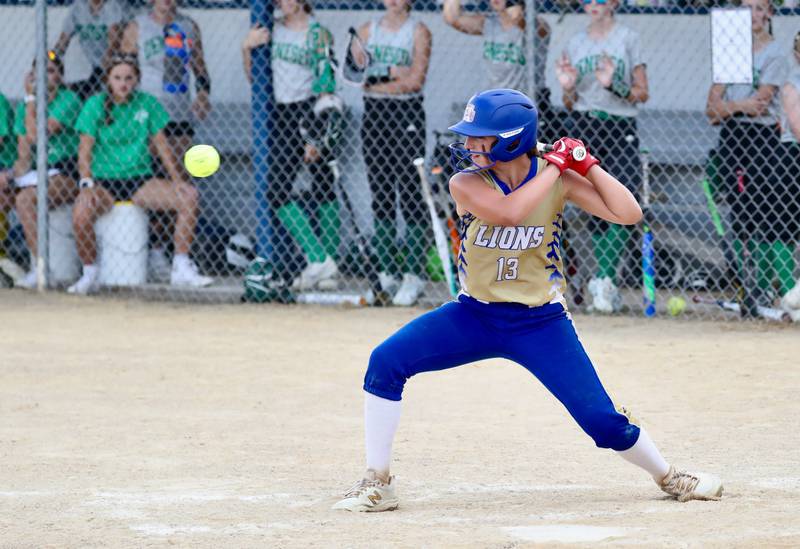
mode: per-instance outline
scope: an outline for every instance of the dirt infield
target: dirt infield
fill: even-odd
[[[800,331],[795,327],[613,318],[576,317],[577,327],[612,397],[639,416],[670,462],[720,473],[727,487],[723,501],[679,503],[666,499],[646,475],[606,450],[597,449],[549,394],[523,368],[498,360],[414,378],[407,387],[393,465],[402,502],[399,511],[368,516],[329,511],[329,506],[363,471],[361,378],[371,348],[420,311],[416,310],[346,310],[304,307],[171,305],[0,292],[0,547],[520,547],[568,542],[634,546],[800,547],[800,436],[797,429],[800,386]]]

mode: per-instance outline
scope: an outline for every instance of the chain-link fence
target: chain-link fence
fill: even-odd
[[[177,4],[172,0],[133,4],[120,0],[80,0],[48,6],[47,130],[49,286],[76,293],[120,292],[174,299],[284,301],[401,305],[441,303],[457,290],[458,219],[446,186],[451,173],[448,144],[459,139],[446,128],[461,119],[466,101],[476,90],[510,86],[534,95],[540,112],[539,141],[550,142],[565,134],[584,140],[599,159],[645,206],[645,222],[629,227],[607,224],[567,205],[564,250],[572,309],[639,314],[655,311],[737,318],[732,309],[780,319],[800,307],[795,284],[800,197],[798,139],[800,128],[799,18],[792,6],[753,0],[714,23],[708,3],[638,2],[526,3],[515,0],[488,3],[308,2],[301,0]],[[36,81],[31,65],[35,52],[35,12],[32,3],[1,2],[3,65],[0,69],[0,232],[3,285],[35,287],[37,242]],[[188,147],[198,143],[213,145],[221,154],[221,169],[207,178],[191,178],[181,161]],[[725,51],[736,60],[725,75]]]

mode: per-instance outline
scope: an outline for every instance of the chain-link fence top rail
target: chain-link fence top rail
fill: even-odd
[[[377,22],[387,12],[376,2],[316,3],[312,19],[301,24],[278,18],[270,33],[273,98],[269,108],[270,134],[266,198],[257,193],[252,162],[267,149],[253,146],[250,85],[242,67],[242,44],[250,28],[250,12],[243,3],[183,2],[173,14],[165,0],[150,5],[104,2],[102,15],[87,15],[87,3],[49,5],[47,45],[63,53],[64,86],[53,85],[49,118],[61,123],[50,129],[51,191],[50,236],[51,283],[68,288],[83,274],[77,243],[96,242],[99,289],[127,288],[134,293],[160,298],[230,300],[241,296],[243,275],[250,275],[250,299],[299,297],[308,301],[357,301],[379,287],[404,302],[436,303],[447,299],[448,288],[437,247],[414,158],[425,157],[424,172],[445,236],[458,238],[444,190],[449,173],[446,144],[457,138],[447,132],[472,94],[521,72],[526,91],[532,78],[537,83],[541,141],[567,134],[584,139],[612,172],[642,198],[642,181],[647,180],[657,310],[680,312],[684,302],[700,299],[683,314],[729,318],[721,307],[735,308],[742,302],[776,315],[794,284],[798,211],[796,139],[791,131],[793,89],[799,89],[792,41],[800,26],[800,12],[789,6],[773,10],[765,32],[753,32],[755,83],[712,87],[711,21],[708,3],[660,3],[656,6],[618,6],[612,32],[598,37],[588,29],[591,9],[604,4],[537,4],[535,49],[530,47],[534,12],[498,20],[488,4],[462,4],[460,15],[484,16],[477,32],[446,23],[441,4],[414,3],[410,21],[388,31]],[[642,227],[611,228],[567,207],[566,255],[572,307],[642,313]],[[31,4],[1,2],[4,62],[0,76],[4,168],[12,167],[18,139],[32,123],[26,116],[26,78],[33,56],[34,19]],[[17,161],[15,191],[7,191],[12,177],[5,171],[0,198],[5,256],[28,270],[35,201],[25,199],[34,167]],[[142,81],[135,95],[144,106],[126,114],[75,84],[86,81],[102,92],[103,41],[118,20],[117,49],[134,56]],[[420,69],[419,57],[431,46],[423,86],[362,88],[342,82],[352,26],[375,61],[365,75],[378,79]],[[222,168],[211,177],[191,180],[179,162],[190,143],[211,143],[222,153]],[[85,216],[77,185],[82,176],[77,148],[81,133],[94,138],[89,173],[103,199]],[[317,102],[324,70],[313,66],[330,33],[337,62],[335,92],[342,106]],[[273,231],[270,262],[252,263],[253,255],[264,251],[255,227],[267,220]],[[577,80],[565,88],[556,66],[566,54]],[[642,71],[646,76],[646,102],[634,103],[627,96],[641,86]],[[252,49],[257,86],[265,74],[263,55]],[[706,106],[725,112],[711,125]],[[612,66],[602,78],[596,74],[609,58]],[[762,25],[761,3],[749,2]],[[191,262],[180,253],[191,246]],[[179,194],[169,185],[182,181]],[[783,136],[777,128],[783,113]]]

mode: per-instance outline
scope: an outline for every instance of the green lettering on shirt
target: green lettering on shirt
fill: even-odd
[[[307,67],[311,67],[311,52],[306,48],[290,43],[273,43],[271,53],[273,59],[281,60],[290,63]]]
[[[370,45],[369,48],[370,52],[375,60],[379,63],[391,66],[410,66],[412,61],[410,51],[404,48],[400,48],[392,46],[376,45]]]
[[[76,30],[79,35],[81,40],[85,40],[96,41],[105,39],[108,32],[108,27],[104,24],[95,25],[90,23],[85,25],[80,24],[76,26]]]
[[[150,59],[150,58],[163,53],[165,48],[164,45],[164,38],[161,36],[157,36],[144,41],[144,53],[145,59]]]
[[[511,43],[503,43],[487,41],[484,44],[484,58],[493,62],[505,63],[524,66],[526,62],[523,50],[517,44]]]
[[[579,59],[575,66],[578,72],[578,82],[582,81],[583,77],[588,74],[594,74],[603,55],[598,54]],[[612,81],[617,82],[624,82],[627,73],[625,60],[619,58],[614,56],[609,56],[615,66],[614,73],[612,77]]]

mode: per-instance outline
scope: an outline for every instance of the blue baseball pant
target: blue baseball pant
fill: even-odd
[[[633,446],[639,435],[639,428],[628,421],[627,417],[616,411],[578,337],[571,321],[563,307],[558,304],[530,307],[515,303],[484,303],[462,294],[457,301],[450,302],[413,320],[382,343],[372,352],[364,382],[364,390],[382,398],[399,401],[406,381],[415,374],[446,369],[489,358],[505,358],[525,366],[563,404],[582,429],[592,438],[597,446],[622,451]]]

